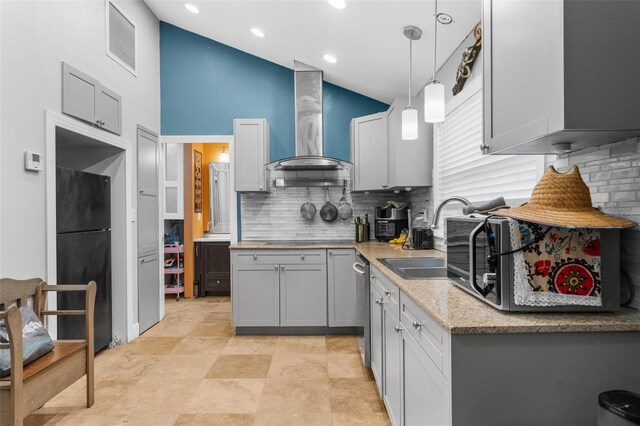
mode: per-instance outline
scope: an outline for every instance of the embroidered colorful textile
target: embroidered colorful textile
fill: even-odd
[[[514,254],[514,299],[516,304],[536,306],[577,305],[602,306],[600,271],[601,264],[600,251],[600,232],[596,229],[579,228],[575,229],[554,227],[545,234],[548,226],[509,219],[512,247],[517,248],[538,240],[539,241]]]

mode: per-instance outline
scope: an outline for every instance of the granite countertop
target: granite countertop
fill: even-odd
[[[435,250],[405,250],[376,242],[354,244],[356,249],[377,269],[395,284],[427,313],[452,334],[513,333],[566,332],[597,332],[640,331],[640,312],[629,308],[622,308],[619,312],[607,313],[525,313],[500,311],[480,301],[453,285],[447,279],[419,280],[406,280],[398,276],[376,259],[381,258],[408,257],[424,257],[429,256],[446,257],[445,253]]]
[[[194,242],[229,242],[230,240],[230,234],[224,234],[220,233],[220,234],[215,233],[213,234],[208,234],[200,238],[198,238],[194,239]]]
[[[285,241],[271,240],[273,241],[242,241],[231,245],[230,249],[242,250],[253,249],[270,249],[274,250],[293,249],[335,249],[346,248],[344,249],[354,248],[354,242],[347,240],[327,240],[319,241],[307,240]]]

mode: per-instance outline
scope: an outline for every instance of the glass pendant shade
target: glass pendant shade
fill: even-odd
[[[445,94],[444,85],[436,81],[432,81],[425,86],[424,91],[424,103],[425,117],[424,115],[425,122],[432,123],[436,123],[444,121],[445,115]]]
[[[402,140],[414,140],[418,138],[418,110],[412,107],[406,107],[402,112]]]
[[[219,161],[224,163],[228,163],[229,161],[229,154],[225,151],[224,150],[220,153],[219,157]]]

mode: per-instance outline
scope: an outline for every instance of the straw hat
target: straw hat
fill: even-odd
[[[540,181],[536,184],[529,202],[515,208],[498,210],[493,214],[535,223],[560,227],[577,228],[622,228],[635,226],[635,222],[625,219],[606,215],[592,206],[589,189],[583,180],[577,166],[565,173],[558,173],[552,165],[545,172]]]

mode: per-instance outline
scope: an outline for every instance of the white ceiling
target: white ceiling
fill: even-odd
[[[405,25],[418,25],[423,31],[422,39],[414,43],[414,65],[413,92],[415,95],[432,76],[433,39],[434,25],[433,17],[434,2],[430,0],[347,0],[347,7],[341,11],[332,7],[324,0],[271,1],[267,0],[250,1],[188,0],[201,10],[197,15],[187,11],[184,6],[185,1],[167,0],[145,0],[159,19],[185,29],[292,69],[293,61],[298,60],[323,70],[325,80],[390,104],[396,96],[406,96],[408,88],[409,41],[402,35]],[[454,24],[438,26],[438,65],[442,64],[480,20],[481,0],[439,0],[438,11],[453,15]],[[329,64],[321,58],[327,52],[339,59],[337,64]],[[258,38],[249,31],[253,27],[259,28],[266,34],[266,38]]]

